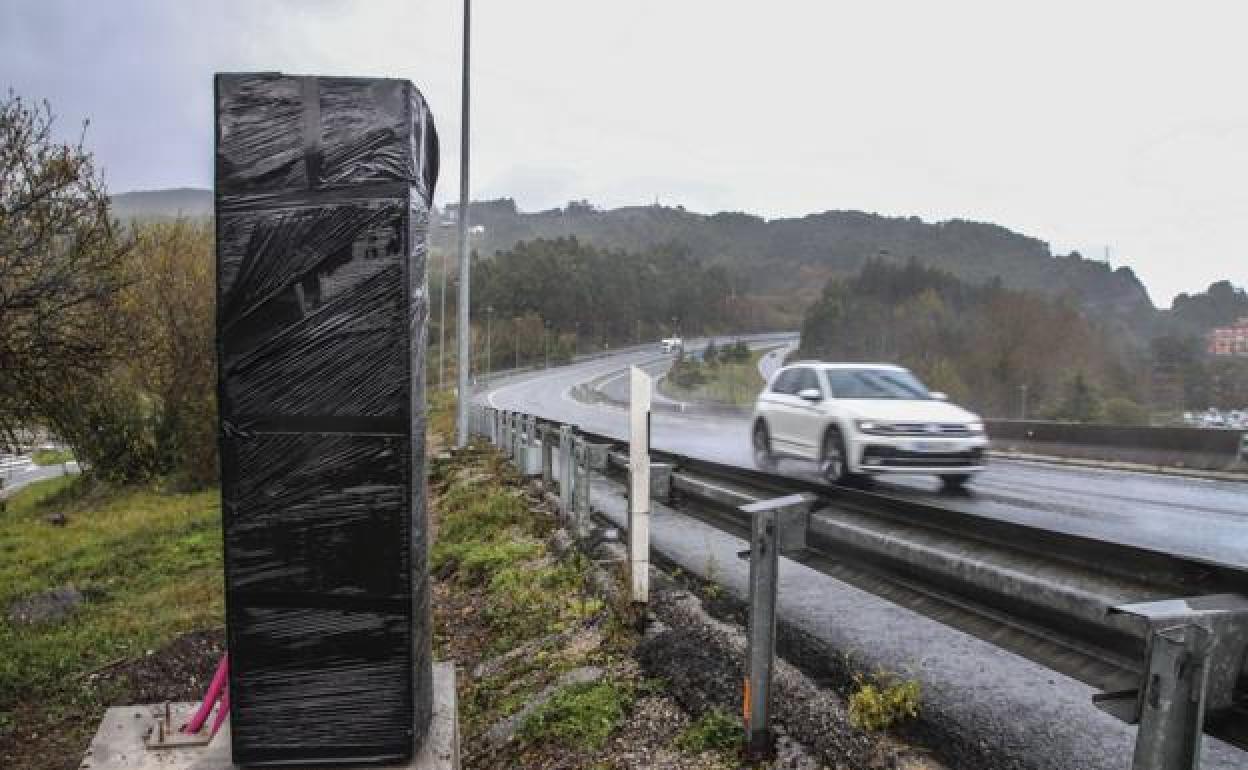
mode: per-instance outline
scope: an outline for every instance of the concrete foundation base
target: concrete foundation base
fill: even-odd
[[[150,750],[145,747],[144,737],[155,724],[155,714],[163,708],[163,703],[109,708],[80,766],[80,770],[234,770],[231,754],[228,720],[209,744],[201,747]],[[459,770],[459,742],[454,663],[434,663],[433,672],[434,703],[430,731],[422,751],[410,761],[402,764],[369,767],[375,770]],[[196,703],[176,703],[170,705],[175,724],[185,723],[197,707]]]

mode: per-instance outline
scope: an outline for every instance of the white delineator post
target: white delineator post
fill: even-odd
[[[648,602],[648,595],[650,489],[650,430],[651,378],[637,366],[631,366],[630,371],[629,519],[628,526],[632,598],[633,602]]]

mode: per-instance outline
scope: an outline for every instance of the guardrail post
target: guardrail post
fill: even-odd
[[[569,516],[572,505],[573,473],[573,445],[572,427],[568,425],[561,425],[559,433],[560,450],[559,459],[559,474],[560,512],[565,519]]]
[[[578,538],[583,538],[586,532],[590,514],[590,453],[589,446],[583,438],[577,437],[574,442],[575,474],[573,489],[574,499],[573,514],[570,518],[573,535]]]
[[[523,473],[523,468],[525,440],[525,426],[526,420],[524,416],[518,413],[513,415],[512,446],[511,454],[516,465]]]
[[[776,603],[777,595],[779,554],[804,550],[811,506],[816,498],[805,493],[742,506],[740,510],[751,517],[752,527],[749,582],[749,623],[743,701],[746,758],[752,760],[769,759],[774,753],[773,736],[770,727],[770,689],[775,650]]]
[[[552,488],[552,484],[554,476],[553,469],[553,460],[556,435],[553,429],[548,426],[541,429],[542,465],[542,479],[543,489],[548,491]]]
[[[1150,639],[1149,664],[1132,767],[1133,770],[1196,770],[1200,763],[1200,747],[1203,729],[1205,694],[1210,633],[1196,624],[1157,630]]]
[[[651,462],[650,467],[650,494],[652,499],[666,503],[671,501],[671,494],[673,466],[668,463],[659,463]]]
[[[631,366],[630,370],[629,501],[628,529],[631,587],[631,597],[634,602],[648,602],[649,553],[650,547],[649,518],[651,509],[650,494],[650,422],[651,378],[637,366]]]
[[[1209,595],[1135,603],[1113,607],[1110,614],[1123,614],[1142,619],[1148,626],[1146,659],[1138,688],[1094,696],[1095,705],[1129,723],[1138,725],[1132,770],[1195,770],[1200,765],[1200,746],[1206,722],[1235,718],[1239,696],[1239,684],[1248,654],[1248,597],[1232,594]]]

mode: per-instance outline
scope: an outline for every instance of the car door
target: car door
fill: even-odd
[[[789,413],[791,408],[790,399],[795,392],[793,389],[796,381],[796,369],[781,369],[775,376],[770,385],[760,396],[760,414],[766,421],[773,451],[787,453],[792,451],[787,429]]]
[[[813,367],[799,367],[793,385],[793,391],[789,399],[786,418],[788,422],[787,429],[790,443],[794,452],[808,458],[817,458],[824,427],[823,410],[823,401],[827,396],[827,390],[822,386],[821,379]],[[808,390],[819,391],[820,401],[809,401],[797,395]]]

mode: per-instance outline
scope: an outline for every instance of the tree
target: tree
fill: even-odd
[[[1094,422],[1100,418],[1102,411],[1102,406],[1099,396],[1081,370],[1068,383],[1063,399],[1056,416],[1060,419],[1065,419],[1080,422]]]
[[[128,245],[110,223],[105,186],[80,138],[74,145],[53,139],[54,116],[47,102],[34,107],[12,93],[0,103],[0,430],[12,440],[16,430],[39,422],[65,434],[74,432],[72,422],[87,416],[72,409],[70,387],[80,389],[99,378],[115,358],[116,321],[115,302],[124,284],[123,259]],[[105,458],[85,457],[94,462]]]

